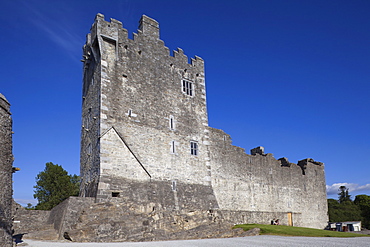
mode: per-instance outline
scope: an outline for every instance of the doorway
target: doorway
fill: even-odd
[[[287,214],[288,218],[288,226],[293,226],[293,224],[292,213],[289,213]]]

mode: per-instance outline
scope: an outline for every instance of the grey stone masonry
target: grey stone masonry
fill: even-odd
[[[1,183],[0,196],[0,245],[5,247],[12,246],[12,166],[13,162],[12,145],[12,122],[10,110],[10,105],[6,98],[0,93],[0,179]]]
[[[128,38],[128,32],[120,21],[115,20],[105,21],[103,14],[97,14],[83,49],[83,84],[81,140],[81,197],[93,197],[98,205],[119,205],[130,208],[133,215],[138,210],[144,214],[158,212],[149,220],[143,220],[145,229],[170,230],[167,224],[174,225],[173,220],[181,215],[196,215],[187,226],[186,230],[197,227],[201,229],[209,214],[216,215],[218,222],[241,223],[267,223],[274,218],[279,218],[282,224],[318,228],[325,228],[327,221],[327,210],[324,164],[307,158],[297,164],[289,162],[287,158],[275,159],[271,153],[265,153],[263,147],[253,148],[249,156],[244,149],[232,145],[231,137],[223,131],[209,127],[207,113],[204,62],[200,57],[188,58],[180,47],[171,54],[160,37],[159,23],[145,15],[140,19],[139,28],[132,39]],[[134,239],[141,229],[134,229],[123,239]],[[120,229],[117,222],[103,226],[111,229]],[[129,219],[134,222],[131,215],[116,219],[120,222]],[[73,229],[82,229],[85,225],[78,223]],[[83,216],[84,222],[89,222],[88,216]],[[154,234],[151,239],[160,239]]]
[[[272,219],[279,219],[281,224],[323,229],[328,223],[324,164],[309,158],[292,163],[285,157],[277,159],[260,146],[251,150],[250,155],[242,148],[232,145],[231,137],[223,131],[208,126],[204,65],[204,60],[197,56],[189,59],[180,47],[171,54],[160,38],[159,22],[144,15],[140,19],[139,28],[131,40],[121,22],[113,19],[105,22],[103,14],[97,14],[83,49],[83,80],[80,169],[81,181],[80,196],[68,198],[50,211],[26,210],[14,202],[14,230],[16,234],[27,234],[29,238],[48,239],[65,239],[82,242],[143,241],[244,236],[244,232],[231,230],[232,225],[246,223],[269,224]],[[0,93],[0,180],[3,186],[0,192],[0,246],[12,246],[12,122],[9,102]]]
[[[206,128],[208,124],[204,78],[204,61],[198,57],[192,58],[190,64],[181,49],[174,50],[174,56],[170,56],[169,50],[159,38],[159,27],[156,21],[146,16],[142,16],[138,32],[134,36],[134,40],[128,39],[128,34],[119,21],[106,22],[101,14],[98,13],[84,48],[84,74],[81,147],[81,174],[82,178],[81,195],[97,197],[98,201],[112,197],[112,193],[123,193],[122,185],[113,186],[110,182],[113,178],[127,178],[147,183],[151,180],[166,180],[174,184],[186,183],[210,186],[210,175],[205,163],[209,155],[207,148],[208,142]]]

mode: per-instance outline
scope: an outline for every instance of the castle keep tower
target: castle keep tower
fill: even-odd
[[[174,209],[191,202],[195,207],[218,207],[211,188],[210,172],[205,162],[210,159],[207,144],[208,122],[204,78],[204,62],[199,56],[189,60],[179,48],[171,57],[169,50],[159,38],[159,26],[156,21],[144,15],[141,19],[139,29],[133,40],[128,39],[128,33],[117,20],[105,21],[102,15],[98,13],[84,48],[84,66],[81,156],[81,174],[82,178],[81,195],[96,197],[97,201],[114,198],[128,200],[137,199],[145,201],[156,200],[163,196],[170,196]],[[149,190],[152,194],[147,196]]]
[[[12,166],[13,162],[12,147],[12,122],[10,110],[10,104],[2,94],[0,94],[0,179],[2,187],[0,191],[0,245],[5,247],[9,246],[13,246],[12,241],[12,210],[11,212],[12,204]]]
[[[150,205],[171,215],[181,212],[188,212],[188,215],[201,215],[187,229],[201,225],[212,215],[219,214],[215,218],[235,223],[262,223],[267,224],[274,218],[279,218],[283,224],[319,228],[325,228],[327,221],[327,208],[324,167],[323,163],[308,159],[301,160],[297,164],[289,162],[287,158],[275,159],[272,154],[265,154],[262,147],[252,149],[250,156],[241,148],[233,146],[229,135],[222,131],[208,126],[204,69],[204,62],[200,57],[188,58],[180,48],[173,52],[173,57],[159,36],[159,26],[156,21],[144,15],[140,21],[139,30],[129,40],[127,30],[122,27],[122,23],[116,20],[105,21],[103,15],[98,14],[87,37],[83,56],[84,68],[81,139],[81,185],[80,196],[85,197],[94,197],[97,202],[121,202],[138,207]],[[155,229],[164,228],[166,224],[156,224]],[[159,222],[157,216],[151,218],[152,222]]]

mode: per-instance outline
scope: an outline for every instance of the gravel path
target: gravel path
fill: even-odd
[[[191,247],[221,247],[250,246],[260,246],[283,247],[287,246],[302,247],[310,246],[321,247],[344,247],[353,246],[370,247],[370,237],[344,238],[328,238],[324,237],[320,238],[316,237],[293,237],[273,236],[262,235],[257,236],[238,238],[214,239],[190,240],[167,241],[155,242],[131,242],[109,243],[77,243],[66,241],[40,241],[24,239],[24,243],[20,245],[32,247],[70,247],[125,247]]]

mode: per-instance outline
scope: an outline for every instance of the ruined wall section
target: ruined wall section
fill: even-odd
[[[277,216],[280,215],[281,223],[288,225],[289,221],[288,216],[281,219],[281,214],[292,215],[292,224],[296,226],[302,226],[318,228],[324,228],[327,220],[327,206],[325,188],[325,178],[323,165],[319,163],[306,162],[305,176],[301,167],[295,164],[275,159],[272,154],[256,153],[253,155],[246,154],[244,149],[231,145],[231,140],[229,136],[220,130],[210,128],[211,144],[211,160],[212,184],[220,209],[225,210],[236,210],[270,212],[275,212]]]
[[[101,56],[100,115],[100,177],[97,198],[106,199],[112,197],[112,193],[132,193],[123,188],[128,186],[122,182],[126,178],[133,181],[147,183],[154,180],[165,181],[172,187],[178,188],[178,184],[198,184],[204,186],[210,186],[210,174],[205,164],[209,156],[207,149],[208,141],[206,130],[208,123],[204,75],[204,61],[198,57],[189,60],[181,49],[177,49],[171,57],[169,50],[159,38],[159,27],[156,21],[146,16],[142,17],[138,31],[132,40],[128,38],[127,30],[122,27],[122,23],[112,18],[110,22],[104,21],[104,15],[97,15],[90,35],[91,39],[98,41]],[[191,155],[191,142],[196,143],[196,155]],[[199,197],[205,191],[201,190]],[[173,201],[179,199],[174,196]]]
[[[14,235],[21,234],[28,234],[32,232],[37,232],[45,230],[52,228],[52,224],[48,224],[48,219],[50,215],[50,211],[46,210],[28,210],[23,207],[15,202],[13,204],[13,210],[14,226],[13,224]]]
[[[12,187],[12,166],[13,162],[12,145],[12,122],[10,110],[10,105],[6,98],[0,93],[0,179],[1,183],[0,198],[0,245],[5,247],[9,246],[13,246],[12,243],[12,196],[13,192]]]
[[[327,225],[328,220],[328,209],[326,193],[326,183],[325,176],[324,165],[311,159],[305,159],[298,162],[299,167],[303,162],[304,168],[304,174],[301,178],[302,194],[302,209],[302,226],[324,229]]]

